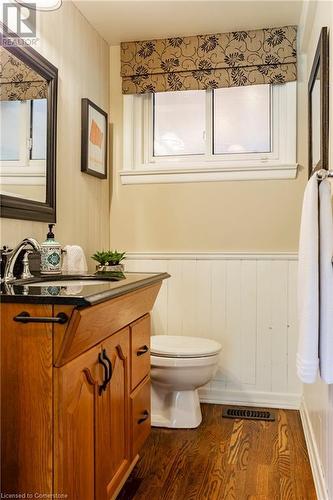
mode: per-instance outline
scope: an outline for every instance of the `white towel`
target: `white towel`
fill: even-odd
[[[63,259],[62,271],[76,273],[82,273],[82,274],[87,272],[88,268],[85,256],[83,251],[81,247],[77,245],[68,245],[64,247],[65,252]]]
[[[318,269],[319,265],[318,260],[319,243],[318,218],[318,184],[317,176],[313,175],[310,179],[306,187],[304,195],[301,222],[299,250],[298,277],[298,304],[299,326],[299,337],[296,363],[298,376],[305,383],[313,383],[316,379],[319,361],[318,343],[319,307],[319,274]]]
[[[333,384],[333,270],[332,266],[333,246],[333,228],[332,205],[331,183],[326,179],[320,182],[319,192],[320,214],[319,218],[320,222],[320,305],[319,338],[320,377],[328,384]]]

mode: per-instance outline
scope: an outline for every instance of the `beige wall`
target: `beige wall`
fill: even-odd
[[[39,185],[24,185],[15,184],[11,185],[5,185],[1,187],[1,194],[10,195],[8,196],[16,195],[27,199],[44,202],[46,194],[46,188],[45,184]]]
[[[122,106],[119,47],[111,47],[111,69],[110,118],[113,125],[114,150],[113,155],[113,190],[111,210],[111,245],[129,251],[197,251],[260,252],[297,251],[299,223],[301,202],[306,176],[306,169],[302,166],[297,180],[188,183],[184,184],[121,185],[119,175],[122,165]]]
[[[65,1],[59,11],[39,14],[37,22],[38,35],[40,39],[36,48],[41,53],[59,69],[57,174],[57,216],[56,237],[63,244],[80,244],[89,257],[96,249],[108,246],[109,238],[109,180],[104,181],[80,172],[81,97],[88,97],[103,109],[108,110],[109,86],[109,50],[107,45],[71,2]],[[45,239],[47,228],[46,223],[1,219],[1,244],[13,244],[26,236],[33,236],[40,240]]]
[[[324,474],[326,486],[328,490],[328,497],[321,496],[320,498],[333,498],[333,450],[332,446],[333,428],[333,386],[327,385],[318,378],[317,383],[310,385],[304,385],[304,398],[313,430],[313,434],[318,451],[318,457],[321,462],[322,469]],[[304,15],[304,25],[305,31],[302,45],[303,59],[301,82],[300,106],[306,113],[307,109],[307,93],[306,86],[310,73],[313,59],[320,33],[321,28],[326,25],[329,29],[330,43],[330,82],[332,82],[333,72],[333,2],[311,2],[307,17]],[[307,158],[307,142],[306,129],[302,125],[300,116],[299,120],[300,132],[299,140],[301,160],[305,162]],[[331,84],[330,91],[330,127],[332,131],[333,110],[333,88]],[[330,134],[330,155],[331,169],[333,164],[333,147],[332,132]]]

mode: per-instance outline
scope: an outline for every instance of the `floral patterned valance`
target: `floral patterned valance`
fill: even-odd
[[[8,84],[4,84],[0,83],[0,101],[18,101],[38,99],[42,99],[47,98],[48,92],[48,86],[47,82],[43,81],[24,81],[20,82],[15,82]]]
[[[23,100],[47,98],[48,92],[48,82],[45,80],[33,70],[8,51],[2,47],[0,47],[0,100]]]
[[[294,25],[285,27],[271,28],[258,30],[182,37],[134,42],[122,42],[121,47],[121,65],[122,87],[124,94],[148,93],[165,91],[196,90],[225,87],[272,83],[279,84],[296,80],[297,76],[296,65],[296,47],[297,29]]]

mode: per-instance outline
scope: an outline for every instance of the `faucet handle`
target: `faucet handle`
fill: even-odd
[[[26,250],[28,251],[25,251],[24,256],[22,260],[23,266],[23,271],[20,277],[22,278],[20,279],[28,279],[33,278],[33,276],[30,271],[29,262],[29,254],[34,253],[30,250]]]
[[[13,251],[13,249],[5,245],[0,249],[0,253],[1,257],[3,256],[7,256],[11,255],[11,254]]]

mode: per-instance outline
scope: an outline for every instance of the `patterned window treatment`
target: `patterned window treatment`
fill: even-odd
[[[296,62],[297,55],[296,50],[297,26],[292,26],[248,31],[242,31],[220,34],[202,35],[134,42],[122,42],[121,47],[121,65],[122,87],[123,94],[134,94],[170,91],[193,90],[260,84],[281,84],[289,81],[293,81],[297,79]]]
[[[17,58],[1,47],[0,50],[0,101],[3,100],[23,100],[47,98],[48,94],[48,85],[47,81],[42,79],[43,78]]]

